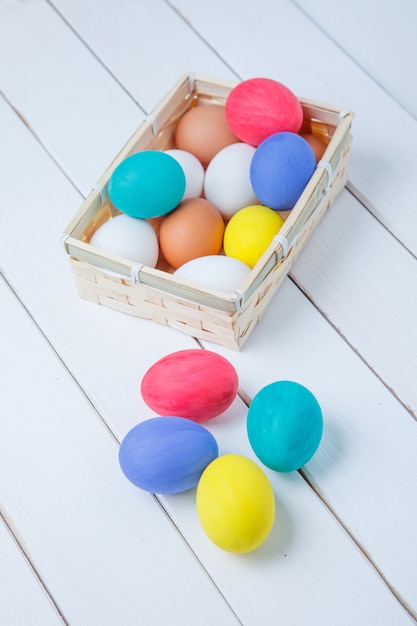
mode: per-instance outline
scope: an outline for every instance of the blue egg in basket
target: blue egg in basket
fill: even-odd
[[[323,430],[323,423],[322,412],[318,402],[313,394],[305,387],[297,382],[287,381],[277,381],[262,388],[254,397],[249,408],[247,416],[247,432],[250,443],[254,452],[264,465],[278,472],[289,472],[299,469],[309,461],[316,451],[320,443]]]
[[[150,218],[164,215],[174,209],[181,201],[184,195],[186,184],[186,179],[183,169],[176,159],[166,153],[155,150],[147,150],[130,155],[126,158],[115,168],[108,182],[108,194],[111,201],[118,210],[132,217],[141,218]]]
[[[162,416],[151,418],[140,423],[131,429],[122,440],[119,451],[119,463],[124,474],[130,482],[145,491],[160,494],[173,494],[183,492],[196,486],[205,467],[218,456],[218,446],[215,438],[206,428],[195,422],[181,417]]]
[[[316,160],[313,150],[306,140],[296,133],[288,132],[280,132],[272,135],[259,144],[252,158],[250,168],[250,179],[254,192],[261,203],[275,210],[288,210],[293,208],[316,168]]]

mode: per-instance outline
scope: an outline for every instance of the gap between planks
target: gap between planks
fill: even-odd
[[[17,116],[45,152],[76,191],[84,198],[86,198],[82,192],[76,185],[64,168],[60,163],[48,149],[38,134],[33,129],[28,121],[25,117],[13,104],[0,88],[0,96]]]
[[[342,332],[329,318],[326,314],[323,309],[320,308],[306,291],[302,288],[291,274],[291,271],[288,276],[289,278],[297,288],[338,335],[343,341],[382,384],[402,407],[406,410],[413,419],[417,422],[417,415],[409,405],[405,404],[392,387],[387,384],[385,380],[381,377],[375,369],[369,364],[365,358],[351,342],[347,338]]]
[[[101,414],[88,394],[57,351],[54,346],[45,333],[39,326],[33,316],[7,279],[3,272],[0,269],[0,275],[12,292],[48,345],[78,388],[116,444],[120,446],[120,439],[114,432]],[[5,512],[0,507],[0,519],[5,525],[15,542],[23,556],[44,590],[65,626],[71,626],[65,618],[62,612],[40,576],[31,560],[27,550],[25,549],[23,540],[19,536],[17,529],[14,529],[14,525]],[[243,626],[243,623],[192,547],[186,539],[168,511],[156,494],[150,494],[161,510],[170,522],[210,581],[236,619],[239,625]],[[196,344],[200,343],[195,339]],[[200,349],[203,349],[200,344]]]
[[[65,626],[70,626],[58,604],[56,601],[38,572],[27,551],[15,525],[2,505],[0,508],[0,523],[3,523],[8,532],[12,538],[19,551],[32,572],[56,613]]]
[[[51,8],[78,40],[86,49],[106,71],[122,90],[138,107],[142,113],[147,114],[147,112],[134,97],[117,77],[103,62],[102,60],[96,53],[81,36],[68,20],[64,16],[55,6],[51,0],[45,0],[46,4]]]
[[[410,248],[406,246],[404,242],[388,228],[386,224],[379,218],[375,214],[372,210],[368,205],[366,197],[362,194],[360,192],[348,179],[345,188],[356,200],[376,221],[398,244],[412,256],[412,258],[417,260],[417,255],[414,254]]]

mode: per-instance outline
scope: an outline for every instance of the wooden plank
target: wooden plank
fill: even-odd
[[[32,571],[4,523],[0,521],[0,623],[9,626],[21,626],[25,624],[42,624],[42,626],[63,626],[64,623],[49,598]]]
[[[73,379],[3,281],[0,285],[2,308],[2,333],[1,377],[4,384],[1,415],[0,466],[0,488],[3,504],[16,525],[36,569],[57,601],[67,622],[73,624],[88,624],[149,623],[172,623],[173,614],[177,624],[215,623],[234,624],[238,621],[181,536],[151,494],[137,490],[123,476],[117,460],[117,444]]]
[[[0,26],[0,83],[2,92],[31,130],[39,139],[78,189],[87,194],[133,131],[145,117],[144,113],[132,99],[124,92],[102,64],[82,45],[74,34],[44,0],[33,0],[29,3],[21,3],[15,0],[9,0],[2,11]]]
[[[236,75],[223,59],[204,42],[199,33],[192,30],[182,16],[171,10],[165,1],[157,0],[142,0],[138,2],[121,1],[116,4],[110,0],[84,2],[62,2],[53,0],[50,4],[63,16],[126,90],[147,112],[153,109],[179,77],[188,72],[235,80]],[[98,8],[101,14],[99,19],[97,12]]]
[[[182,549],[174,558],[171,531],[164,517],[154,519],[154,500],[125,486],[114,464],[115,446],[83,398],[72,392],[65,373],[51,371],[47,355],[23,323],[13,306],[6,327],[7,343],[14,346],[12,363],[6,369],[10,401],[17,396],[16,419],[8,420],[5,427],[22,434],[28,405],[32,408],[22,454],[31,459],[31,478],[25,488],[25,468],[13,471],[16,462],[6,450],[0,456],[9,473],[8,506],[25,537],[41,573],[67,611],[107,613],[110,622],[121,601],[131,616],[138,614],[142,596],[136,598],[132,585],[138,590],[145,575],[144,593],[152,599],[152,582],[165,558],[179,562]],[[62,215],[50,210],[62,196],[61,213],[69,212],[76,192],[5,104],[1,109],[5,132],[12,133],[16,143],[3,160],[7,180],[16,180],[16,174],[26,159],[33,164],[24,187],[5,186],[0,190],[2,202],[9,207],[8,230],[0,227],[3,268],[9,280],[103,419],[119,439],[136,423],[152,415],[139,395],[139,383],[147,368],[158,358],[181,347],[192,347],[192,340],[163,327],[79,301],[72,288],[67,261],[56,236]],[[299,475],[283,476],[270,473],[278,501],[278,522],[269,542],[259,553],[238,559],[211,546],[197,522],[192,491],[180,498],[166,498],[162,501],[241,621],[246,624],[275,623],[277,589],[281,590],[279,610],[291,624],[353,624],[365,616],[369,624],[389,619],[397,624],[409,624],[409,617],[333,516]],[[239,401],[211,427],[219,441],[221,452],[234,451],[251,456],[244,428],[246,407]],[[27,206],[36,180],[50,181],[32,203],[24,231],[19,230],[19,206]],[[291,352],[283,353],[283,359],[306,360],[310,348],[300,343]],[[92,598],[77,609],[71,605],[81,588],[91,590]],[[312,307],[294,287],[299,298],[296,309],[310,319]],[[190,586],[186,564],[176,564],[180,585]],[[105,582],[107,572],[97,571],[104,553],[113,578]],[[135,560],[151,560],[151,570],[136,572]],[[25,363],[21,363],[19,341],[32,347]],[[25,512],[34,510],[42,533],[36,531]],[[244,366],[238,368],[242,386],[250,390]],[[326,344],[329,329],[325,324],[316,335]],[[31,242],[35,236],[41,255],[31,255]],[[27,378],[29,387],[19,395],[16,385]],[[56,567],[64,567],[61,582],[55,580]],[[144,547],[143,538],[150,527],[154,528]],[[97,516],[104,524],[97,538]],[[17,511],[16,492],[24,502]],[[193,614],[193,604],[189,610],[190,619],[202,621]],[[48,407],[44,404],[44,389],[48,389]],[[349,485],[351,498],[359,484]],[[262,355],[262,342],[252,346]],[[158,597],[166,596],[160,587],[155,587]],[[197,593],[194,602],[206,606]],[[184,624],[181,611],[174,619]],[[348,434],[360,440],[360,431]],[[203,590],[211,604],[216,600]],[[68,522],[80,530],[75,535]],[[146,546],[152,554],[141,556]],[[84,538],[78,549],[73,542]],[[157,545],[170,553],[158,553]],[[195,575],[196,585],[205,586]],[[323,473],[330,472],[326,461]],[[46,365],[36,367],[40,359]],[[89,556],[85,564],[86,544]],[[152,611],[148,603],[143,611]],[[343,411],[340,420],[348,419]]]
[[[417,261],[388,232],[368,214],[346,190],[332,207],[330,216],[322,221],[293,268],[291,276],[331,323],[394,393],[413,416],[417,418],[417,389],[415,375],[417,368],[417,300],[409,295],[417,292]]]
[[[415,35],[415,24],[417,17],[417,6],[413,0],[400,0],[396,2],[381,3],[374,0],[366,0],[350,3],[349,10],[344,11],[342,20],[340,13],[334,10],[334,4],[329,0],[319,0],[313,3],[303,0],[294,0],[295,4],[299,7],[340,47],[375,81],[417,119],[417,102],[415,92],[410,86],[410,80],[417,75],[417,43]],[[370,38],[369,26],[373,22],[377,25]]]

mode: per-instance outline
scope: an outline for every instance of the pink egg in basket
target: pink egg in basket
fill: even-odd
[[[278,81],[268,78],[251,78],[240,83],[234,87],[228,96],[226,103],[226,117],[231,130],[239,139],[257,147],[264,139],[275,133],[283,131],[299,132],[303,119],[303,112],[301,104],[293,92],[287,87]]]

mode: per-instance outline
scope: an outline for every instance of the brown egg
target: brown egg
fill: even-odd
[[[198,257],[220,253],[223,245],[224,224],[223,219],[218,209],[210,202],[202,198],[191,198],[185,200],[173,211],[166,216],[160,225],[159,238],[162,254],[172,267],[177,268],[187,262]]]
[[[178,124],[175,134],[175,142],[177,148],[190,152],[200,160],[205,168],[211,160],[220,150],[229,145],[239,142],[239,139],[232,133],[227,122],[225,112],[225,106],[210,104],[193,107],[183,115]]]
[[[327,145],[324,140],[321,139],[315,135],[311,133],[301,134],[301,135],[309,144],[313,151],[315,155],[317,163],[321,159],[323,154],[327,147]]]
[[[288,209],[290,210],[281,210],[283,211],[278,210],[277,213],[281,216],[284,221],[288,218],[291,213],[292,209]]]

